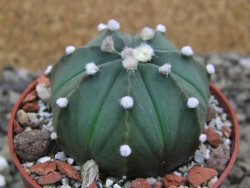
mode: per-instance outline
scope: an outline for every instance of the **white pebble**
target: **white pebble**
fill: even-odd
[[[44,101],[44,102],[48,102],[50,98],[51,94],[51,89],[46,87],[44,83],[40,83],[36,85],[36,90],[38,97]]]
[[[87,63],[85,67],[86,73],[87,75],[91,75],[92,76],[96,74],[99,70],[98,66],[93,62],[89,62],[91,63]]]
[[[0,172],[1,172],[6,169],[7,169],[9,165],[8,164],[7,160],[2,156],[0,154]]]
[[[208,181],[207,185],[208,187],[212,187],[218,180],[218,177],[216,176],[214,177]]]
[[[105,183],[106,187],[111,187],[113,185],[114,181],[111,179],[107,178]]]
[[[154,185],[157,180],[153,177],[149,177],[145,179],[147,180],[146,181],[152,186]]]
[[[194,97],[190,97],[188,100],[187,104],[188,108],[192,108],[190,109],[197,108],[199,104],[199,103],[198,99]]]
[[[223,142],[224,144],[229,146],[230,144],[231,146],[231,140],[229,139],[224,139]]]
[[[108,22],[107,26],[109,30],[113,31],[118,30],[120,29],[120,25],[119,22],[113,19],[110,19]]]
[[[74,159],[72,158],[67,158],[67,163],[72,165],[74,163]]]
[[[146,41],[149,40],[153,39],[155,35],[155,31],[151,28],[147,27],[145,27],[141,30],[141,34],[142,40]]]
[[[47,162],[51,160],[51,157],[47,156],[46,156],[39,158],[37,161],[37,163],[43,163]]]
[[[45,75],[49,75],[51,72],[53,68],[53,66],[51,65],[49,65],[44,72]]]
[[[131,149],[128,145],[121,145],[119,150],[121,155],[121,156],[125,157],[129,157],[127,156],[131,155],[132,150]]]
[[[166,64],[168,63],[165,64],[160,67],[159,68],[159,72],[162,74],[166,75],[168,78],[168,76],[171,71],[171,64]]]
[[[52,132],[50,136],[52,140],[56,140],[58,137],[56,132]]]
[[[69,178],[63,178],[61,181],[63,185],[68,185],[69,183]]]
[[[107,25],[103,23],[99,23],[101,24],[98,24],[97,29],[99,32],[104,30],[107,29]]]
[[[0,187],[4,188],[6,185],[6,181],[4,176],[0,174]]]
[[[206,67],[208,74],[214,74],[215,72],[215,68],[213,64],[208,64]]]
[[[137,70],[138,62],[135,58],[131,57],[128,57],[122,61],[122,64],[125,69],[130,70],[132,71]]]
[[[65,49],[65,51],[66,55],[70,55],[71,54],[75,51],[75,47],[73,46],[67,46]]]
[[[149,45],[145,43],[142,43],[140,46],[136,47],[133,51],[134,56],[138,61],[143,62],[147,62],[151,60],[154,54],[154,52],[153,48]]]
[[[106,52],[110,53],[114,51],[114,43],[112,37],[113,36],[107,36],[103,41],[101,46],[101,50],[104,52]]]
[[[191,47],[192,46],[184,46],[181,50],[181,54],[184,56],[191,57],[189,56],[193,56],[193,51]]]
[[[113,188],[121,188],[121,186],[117,184],[114,184]]]
[[[201,134],[199,137],[200,142],[202,143],[206,142],[207,138],[207,135],[205,134]]]
[[[62,160],[62,161],[66,161],[67,159],[66,154],[63,152],[57,152],[55,155],[55,159]]]
[[[71,188],[71,186],[69,185],[63,185],[59,188]]]
[[[173,174],[175,174],[177,176],[182,176],[182,174],[180,172],[176,171],[174,171]]]
[[[196,150],[194,155],[194,159],[196,162],[200,164],[204,163],[204,157],[201,151],[200,150]]]
[[[161,31],[159,32],[165,33],[166,31],[166,26],[162,24],[159,24],[156,26],[156,30]]]
[[[131,109],[133,107],[134,103],[134,102],[133,98],[129,96],[125,96],[126,97],[122,97],[120,100],[120,104],[123,108],[127,110],[127,109]]]
[[[207,161],[210,157],[210,150],[208,149],[206,149],[204,156],[204,157]]]
[[[67,98],[63,98],[61,97],[56,100],[56,104],[61,108],[66,108],[68,105],[68,99]]]
[[[34,164],[34,162],[26,162],[21,165],[25,168],[29,168],[33,166]]]

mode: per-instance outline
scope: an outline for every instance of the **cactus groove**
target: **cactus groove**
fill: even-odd
[[[120,32],[117,24],[112,23],[111,26],[102,28],[99,36],[84,46],[77,48],[71,53],[66,53],[54,67],[51,74],[52,88],[52,94],[51,101],[53,113],[53,124],[57,133],[61,147],[81,165],[92,158],[98,165],[100,170],[106,174],[112,176],[144,177],[161,175],[174,169],[186,162],[194,152],[199,142],[199,137],[204,127],[209,91],[209,77],[204,66],[195,62],[192,56],[185,56],[165,37],[163,33],[158,30],[144,30],[144,34],[147,40],[142,40],[142,33],[135,36]],[[61,108],[57,104],[59,98],[66,98],[68,102],[67,107]],[[121,55],[126,47],[130,48],[125,55]],[[192,108],[188,107],[187,103],[190,98],[189,104]]]

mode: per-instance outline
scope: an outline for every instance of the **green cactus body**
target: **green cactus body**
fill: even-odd
[[[161,32],[157,31],[151,40],[143,41],[140,34],[133,37],[118,31],[111,31],[106,29],[95,39],[86,45],[75,50],[72,54],[63,56],[53,70],[51,75],[52,85],[52,96],[51,101],[53,113],[53,124],[58,135],[58,139],[64,150],[80,164],[90,159],[94,159],[101,170],[108,175],[115,176],[142,177],[157,176],[170,171],[186,162],[194,152],[198,145],[200,135],[204,125],[209,93],[209,79],[205,68],[194,61],[192,57],[185,57],[169,42]],[[154,54],[149,62],[138,62],[137,70],[127,70],[122,65],[123,59],[119,53],[126,47],[135,48],[143,43],[147,43],[153,48]],[[108,35],[112,37],[115,51],[109,53],[101,50],[102,43]],[[124,95],[132,97],[134,103],[130,109],[124,109],[121,105],[121,99]],[[87,75],[85,67],[90,62],[94,62],[98,68],[98,72],[94,75]],[[196,108],[187,108],[187,102],[190,97],[196,97],[200,103]],[[166,63],[171,64],[171,71],[167,76],[159,72],[159,68]],[[68,106],[60,109],[55,102],[61,97],[68,98]],[[120,150],[123,145],[129,146],[131,150],[127,156],[122,155]]]

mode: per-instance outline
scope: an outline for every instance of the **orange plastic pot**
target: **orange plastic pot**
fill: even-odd
[[[239,126],[237,121],[236,114],[233,109],[226,97],[222,94],[222,92],[213,85],[210,85],[210,90],[212,94],[216,97],[220,104],[224,109],[228,116],[229,120],[231,120],[233,126],[232,139],[232,153],[231,158],[226,168],[212,188],[216,188],[220,186],[225,178],[227,177],[230,172],[232,167],[235,162],[236,158],[238,154],[240,138]],[[37,83],[37,80],[32,83],[29,86],[23,93],[20,97],[13,109],[11,115],[8,128],[8,142],[10,150],[10,151],[13,161],[22,177],[24,184],[26,188],[40,188],[42,187],[35,182],[25,171],[25,170],[21,164],[15,152],[13,142],[14,133],[13,130],[13,124],[16,117],[17,112],[23,100],[26,96],[30,92],[35,90],[35,87]]]

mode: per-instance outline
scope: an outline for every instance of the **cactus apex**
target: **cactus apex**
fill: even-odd
[[[68,45],[65,49],[65,51],[66,55],[70,55],[71,54],[75,51],[75,47],[71,45],[69,47]]]
[[[159,68],[159,72],[162,74],[166,75],[168,78],[168,76],[171,71],[171,64],[166,64],[168,63],[165,64],[160,67]]]
[[[53,67],[54,66],[50,65],[45,69],[44,73],[45,75],[49,75],[51,72],[53,68]]]
[[[107,29],[107,25],[103,23],[99,23],[101,24],[98,24],[97,29],[99,32],[104,30]]]
[[[130,109],[133,107],[134,103],[134,101],[132,97],[130,96],[125,96],[120,99],[120,104],[125,110]]]
[[[130,145],[121,145],[119,150],[122,157],[127,157],[131,155],[132,151],[130,147],[128,146]]]
[[[147,27],[144,27],[141,31],[141,36],[143,41],[145,41],[153,39],[155,35],[155,31],[151,28]]]
[[[181,54],[184,56],[190,57],[193,56],[193,51],[191,47],[192,46],[184,46],[181,50]]]
[[[63,98],[61,97],[56,100],[56,104],[57,104],[59,108],[66,108],[68,104],[68,99],[67,98]]]
[[[123,67],[128,70],[135,71],[133,70],[137,70],[138,61],[134,58],[132,57],[128,57],[122,61]]]
[[[199,100],[198,99],[194,97],[190,97],[188,100],[187,104],[188,108],[197,108],[199,104]]]
[[[154,51],[152,47],[146,43],[142,43],[141,45],[137,47],[133,50],[133,54],[136,59],[141,62],[147,62],[151,60],[153,55],[154,55]]]
[[[114,51],[114,43],[112,37],[113,36],[107,36],[103,41],[101,47],[101,49],[102,51],[110,53]]]
[[[161,33],[165,33],[166,31],[166,26],[162,24],[158,24],[156,27],[156,30],[160,31]]]
[[[87,63],[85,67],[86,73],[88,75],[92,76],[96,74],[99,70],[98,66],[93,62],[88,62],[90,63]]]
[[[110,19],[108,22],[107,26],[109,30],[113,31],[118,30],[120,29],[120,25],[119,22],[113,19]]]
[[[214,74],[215,72],[215,68],[213,64],[208,64],[206,67],[208,74]]]

